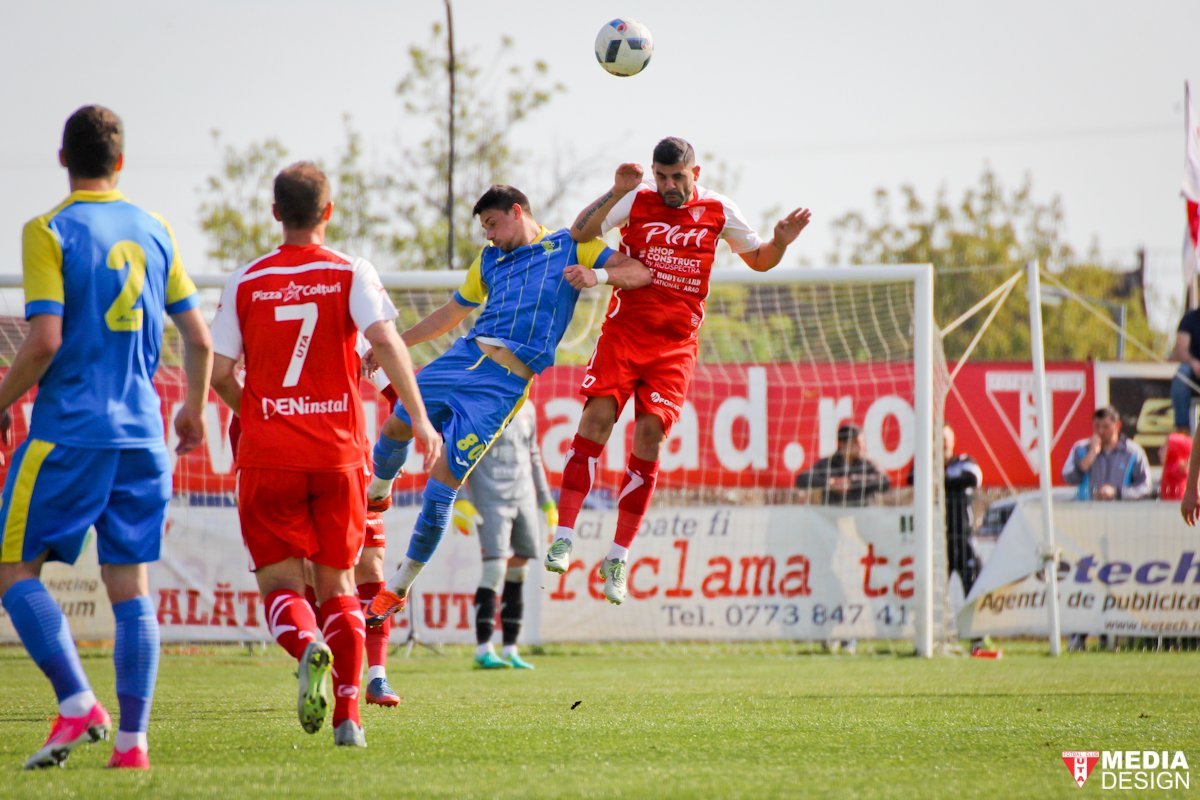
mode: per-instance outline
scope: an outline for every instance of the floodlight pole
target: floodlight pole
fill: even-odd
[[[1053,436],[1053,423],[1046,380],[1039,266],[1037,261],[1030,261],[1026,268],[1030,314],[1030,337],[1035,410],[1037,422],[1037,455],[1043,528],[1045,539],[1042,561],[1047,583],[1047,603],[1050,619],[1050,654],[1057,657],[1061,652],[1061,624],[1058,597],[1058,557],[1053,517],[1052,481],[1050,461],[1050,443]]]

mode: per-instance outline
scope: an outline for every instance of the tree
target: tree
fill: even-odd
[[[1110,303],[1125,303],[1128,310],[1127,335],[1161,351],[1165,339],[1149,329],[1140,284],[1131,287],[1124,275],[1079,257],[1061,237],[1064,214],[1058,197],[1045,204],[1036,200],[1028,176],[1016,190],[1007,191],[993,171],[986,167],[976,186],[966,190],[960,202],[952,202],[943,188],[931,204],[921,200],[912,186],[902,186],[896,195],[883,188],[876,192],[873,213],[850,212],[832,222],[835,236],[831,264],[933,263],[935,271],[935,320],[941,327],[954,320],[1031,259],[1063,272],[1057,277],[1076,293]],[[1046,356],[1052,360],[1114,359],[1118,336],[1077,303],[1066,302],[1044,309]],[[988,360],[1026,360],[1029,356],[1028,307],[1020,290],[1011,295],[974,351],[973,358]],[[945,346],[949,359],[961,355],[987,315],[980,314],[946,337]]]
[[[413,46],[408,50],[409,68],[395,89],[409,121],[397,140],[410,143],[385,159],[385,169],[373,170],[364,163],[361,136],[346,117],[346,140],[327,172],[334,184],[335,215],[327,235],[331,244],[374,257],[381,269],[441,269],[467,266],[480,245],[471,213],[473,201],[492,183],[514,183],[533,198],[538,215],[550,215],[582,168],[566,166],[561,155],[539,161],[537,170],[524,172],[528,154],[513,142],[519,127],[566,88],[547,79],[548,65],[538,60],[527,66],[509,64],[514,43],[505,37],[487,70],[477,65],[468,54],[455,59],[456,105],[455,236],[455,264],[446,264],[448,222],[445,213],[449,148],[446,140],[448,65],[444,27],[435,23],[429,46]],[[207,180],[200,222],[212,241],[208,254],[229,269],[271,248],[279,236],[270,212],[271,180],[288,156],[283,140],[271,138],[239,148],[224,145],[221,169]]]

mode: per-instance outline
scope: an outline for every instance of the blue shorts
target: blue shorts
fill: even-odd
[[[159,557],[167,504],[172,491],[170,465],[165,446],[137,449],[98,449],[71,447],[30,438],[15,450],[3,491],[3,507],[0,511],[0,563],[31,561],[48,550],[48,560],[74,563],[80,554],[89,528],[96,526],[99,561],[103,564],[135,564],[156,561]]]
[[[526,398],[532,383],[488,358],[474,341],[459,338],[449,350],[422,369],[417,376],[417,383],[431,423],[443,436],[449,469],[460,481],[464,480],[495,439],[503,430]],[[411,427],[411,417],[398,401],[394,409],[395,416]]]

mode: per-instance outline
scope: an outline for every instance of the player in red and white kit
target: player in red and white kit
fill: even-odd
[[[617,169],[613,188],[580,213],[570,233],[576,241],[588,241],[616,227],[620,230],[622,253],[644,263],[653,275],[650,287],[613,293],[599,339],[580,390],[588,398],[562,474],[559,507],[559,527],[545,559],[546,569],[560,573],[567,571],[576,518],[592,483],[598,461],[622,407],[632,397],[636,406],[633,446],[619,494],[617,526],[613,545],[600,567],[606,598],[615,605],[625,600],[628,551],[644,517],[656,482],[660,449],[686,400],[698,352],[698,340],[717,242],[722,239],[752,270],[767,271],[779,264],[786,249],[809,223],[811,211],[799,207],[776,223],[771,241],[763,241],[730,200],[695,183],[700,173],[691,144],[674,136],[658,142],[652,156],[653,186],[643,184],[640,164],[624,163]]]
[[[299,663],[298,715],[303,729],[311,733],[321,728],[327,712],[326,675],[332,672],[336,700],[333,715],[335,745],[366,746],[357,711],[366,627],[355,589],[353,569],[363,545],[366,511],[365,428],[358,386],[362,363],[355,344],[360,330],[414,421],[414,435],[425,447],[426,469],[440,452],[440,440],[427,419],[408,353],[393,324],[397,314],[371,263],[345,255],[323,246],[325,229],[332,212],[327,178],[315,165],[303,161],[284,169],[274,180],[274,215],[283,223],[284,245],[235,272],[226,284],[214,323],[214,390],[239,416],[242,431],[238,451],[238,506],[243,538],[250,554],[272,635]],[[304,596],[304,559],[311,561],[324,641],[319,643],[316,617]],[[245,384],[238,377],[238,358],[245,359]]]

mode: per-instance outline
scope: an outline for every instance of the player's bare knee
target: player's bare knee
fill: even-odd
[[[380,547],[365,547],[354,570],[354,579],[357,584],[379,582],[384,579],[384,559],[385,549]]]
[[[101,576],[106,588],[110,603],[114,605],[127,601],[136,597],[149,594],[147,565],[141,564],[102,564],[101,569]]]
[[[381,429],[381,433],[391,439],[399,441],[405,441],[413,439],[413,432],[409,425],[391,413],[386,419]]]
[[[4,595],[13,584],[29,579],[36,579],[40,577],[41,568],[45,559],[45,555],[33,562],[21,562],[0,564],[0,598]]]
[[[642,459],[654,462],[659,460],[661,448],[666,437],[666,433],[662,420],[654,414],[643,414],[636,419],[633,443],[633,454]]]
[[[586,401],[579,425],[578,432],[581,437],[604,445],[610,436],[616,421],[617,413],[616,402],[610,397],[593,397]]]

